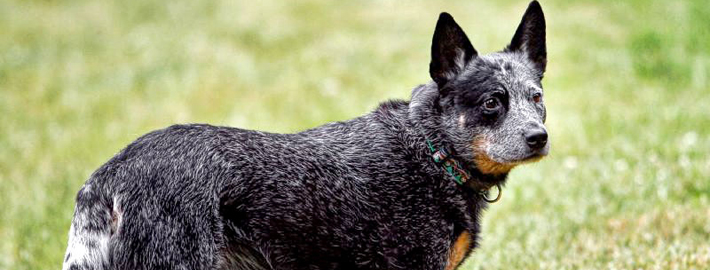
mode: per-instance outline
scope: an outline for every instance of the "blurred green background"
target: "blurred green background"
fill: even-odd
[[[412,87],[428,81],[429,43],[439,11],[448,11],[456,18],[480,53],[494,52],[507,45],[528,3],[524,1],[298,1],[243,1],[131,0],[81,1],[0,0],[0,269],[59,269],[64,251],[76,193],[92,171],[141,134],[176,123],[206,123],[280,132],[292,132],[365,114],[387,99],[408,97]],[[511,174],[502,199],[485,213],[481,246],[468,261],[463,269],[710,269],[710,8],[705,0],[595,1],[543,0],[547,20],[549,63],[544,83],[552,148],[550,157],[536,164],[524,166]]]

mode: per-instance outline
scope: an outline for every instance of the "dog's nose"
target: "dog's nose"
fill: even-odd
[[[546,131],[545,129],[540,127],[538,127],[527,130],[524,135],[527,143],[532,150],[538,150],[542,148],[546,145],[548,136]]]

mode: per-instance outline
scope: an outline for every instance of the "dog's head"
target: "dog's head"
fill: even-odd
[[[438,87],[439,103],[441,110],[441,129],[453,143],[459,155],[472,161],[482,173],[496,175],[505,174],[518,164],[539,160],[549,152],[549,146],[545,125],[546,111],[541,80],[546,67],[546,44],[544,15],[538,2],[532,1],[526,11],[509,45],[502,51],[486,55],[479,55],[472,45],[464,32],[449,14],[443,12],[439,17],[433,38],[430,74]]]

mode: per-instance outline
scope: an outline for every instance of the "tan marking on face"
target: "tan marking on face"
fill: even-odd
[[[474,152],[474,163],[481,173],[486,174],[498,175],[502,174],[507,173],[514,167],[519,164],[515,163],[502,163],[495,161],[489,157],[486,151],[486,146],[489,142],[483,136],[479,136],[474,139],[472,147]]]
[[[452,270],[457,268],[465,258],[469,252],[471,248],[472,242],[472,238],[471,234],[467,231],[463,231],[458,237],[454,243],[451,247],[446,268],[446,270]]]

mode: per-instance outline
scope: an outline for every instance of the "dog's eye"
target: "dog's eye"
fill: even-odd
[[[486,109],[493,110],[497,108],[498,108],[499,104],[498,100],[494,98],[490,98],[484,101],[484,106]]]
[[[533,96],[533,100],[536,104],[537,103],[541,102],[542,98],[542,95],[539,93],[535,93]]]

